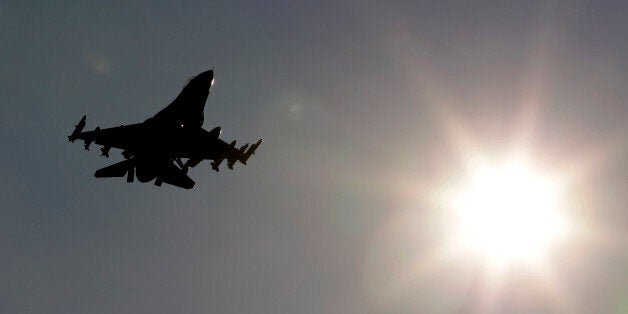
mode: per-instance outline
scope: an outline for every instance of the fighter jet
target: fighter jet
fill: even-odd
[[[235,140],[228,144],[220,138],[221,127],[216,127],[209,131],[202,128],[204,117],[204,107],[214,80],[214,68],[189,79],[180,93],[169,105],[152,117],[141,123],[102,129],[97,127],[92,131],[82,131],[86,124],[86,115],[82,118],[68,138],[70,142],[83,139],[85,151],[93,144],[101,145],[101,156],[108,157],[111,148],[121,149],[124,160],[96,171],[94,175],[98,178],[109,177],[126,177],[128,182],[133,182],[135,177],[141,182],[149,182],[154,180],[154,184],[158,186],[164,183],[187,189],[192,188],[196,183],[187,175],[188,169],[197,165],[204,160],[211,160],[211,168],[217,172],[222,162],[227,159],[227,168],[232,169],[236,162],[245,164],[261,144],[262,138],[252,145],[246,144],[237,149]]]

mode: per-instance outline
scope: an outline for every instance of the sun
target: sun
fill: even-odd
[[[456,221],[457,243],[462,249],[487,260],[490,264],[503,266],[507,264],[541,262],[550,250],[567,232],[567,224],[561,212],[560,185],[552,177],[541,174],[524,161],[519,159],[513,159],[501,164],[485,163],[472,167],[467,178],[454,194],[452,207]]]

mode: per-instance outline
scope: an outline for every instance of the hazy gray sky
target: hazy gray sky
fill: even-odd
[[[428,270],[412,271],[429,259],[448,231],[447,217],[424,196],[457,179],[465,156],[455,134],[470,138],[475,148],[497,156],[512,148],[518,125],[525,120],[534,156],[544,167],[574,174],[566,194],[572,215],[585,231],[553,254],[551,280],[533,271],[514,271],[503,280],[497,294],[490,297],[491,311],[509,313],[625,313],[628,309],[628,208],[628,1],[477,1],[322,1],[309,3],[288,1],[0,1],[0,142],[5,152],[0,157],[4,179],[0,183],[0,313],[461,313],[482,311],[491,271],[469,260],[442,261]],[[66,140],[81,115],[88,114],[87,129],[140,122],[169,104],[188,77],[216,66],[216,82],[206,104],[205,128],[222,126],[225,141],[252,142],[262,137],[265,141],[248,165],[215,174],[206,161],[190,171],[197,184],[193,190],[93,178],[94,171],[123,158],[115,151],[109,160]]]

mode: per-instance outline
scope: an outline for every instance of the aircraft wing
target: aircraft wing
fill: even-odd
[[[83,140],[85,149],[89,150],[90,145],[93,143],[104,146],[102,150],[104,155],[108,155],[108,149],[113,148],[118,148],[124,150],[131,148],[132,144],[140,138],[142,134],[142,127],[138,124],[103,129],[97,128],[92,131],[82,131],[85,125],[86,116],[84,116],[76,127],[73,133],[68,138],[72,143],[76,140]]]
[[[263,140],[261,139],[251,146],[247,143],[238,149],[235,148],[236,142],[235,140],[228,145],[224,150],[221,156],[217,158],[211,163],[212,169],[218,172],[220,164],[226,159],[228,168],[232,170],[234,165],[238,161],[245,165],[249,158],[255,153],[256,149],[260,146]]]
[[[168,126],[172,126],[176,127],[183,126],[191,126],[198,127],[202,126],[204,117],[203,114],[205,103],[210,89],[213,84],[213,69],[204,72],[190,79],[176,98],[165,108],[159,112],[150,120],[153,122]]]
[[[133,167],[134,159],[128,159],[130,160],[125,160],[98,170],[95,172],[94,176],[98,178],[115,177],[122,177],[126,175],[130,171],[132,171]]]
[[[187,189],[191,189],[195,183],[185,172],[177,167],[173,163],[166,164],[160,171],[155,183],[157,185],[164,183]],[[138,166],[134,157],[114,164],[101,169],[95,172],[94,176],[98,178],[113,177],[120,177],[127,176],[127,182],[134,182],[134,175],[135,167]]]
[[[167,165],[158,179],[162,182],[186,189],[190,189],[194,187],[195,182],[180,169],[171,163]]]

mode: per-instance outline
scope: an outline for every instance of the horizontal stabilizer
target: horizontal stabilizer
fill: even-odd
[[[132,159],[128,159],[130,160],[125,160],[98,170],[95,172],[94,176],[98,178],[111,177],[123,177],[132,166]]]
[[[163,182],[169,184],[186,189],[191,189],[195,184],[195,182],[181,170],[173,164],[170,164],[164,172],[164,175],[163,175],[157,179]]]

